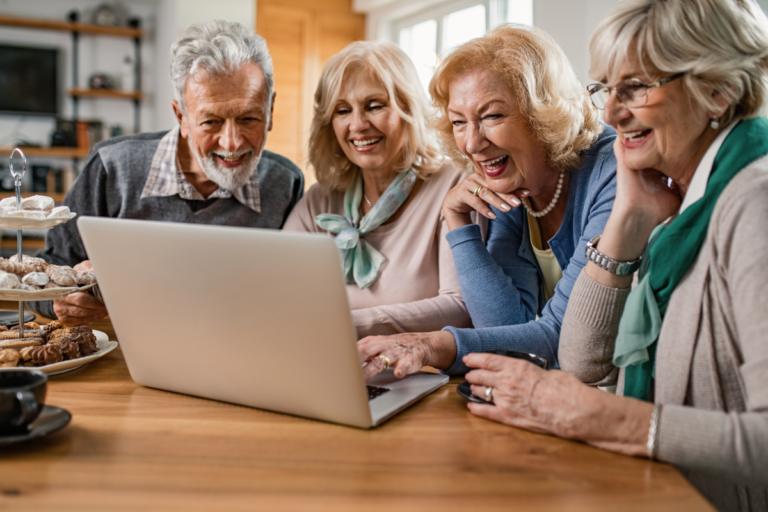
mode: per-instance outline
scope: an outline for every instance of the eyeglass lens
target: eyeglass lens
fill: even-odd
[[[631,107],[643,106],[647,97],[646,91],[647,86],[641,82],[633,80],[627,80],[619,83],[615,88],[619,102]],[[612,89],[606,86],[599,86],[590,91],[593,103],[598,109],[603,109],[609,101]]]

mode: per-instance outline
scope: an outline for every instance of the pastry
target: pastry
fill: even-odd
[[[63,355],[61,349],[57,346],[46,345],[46,346],[29,347],[23,348],[20,352],[21,357],[25,362],[30,362],[35,366],[51,364],[63,361]]]
[[[51,281],[43,287],[44,289],[61,288],[63,287],[58,285],[52,281]]]
[[[0,349],[5,349],[10,348],[19,349],[23,348],[43,345],[43,338],[25,338],[23,339],[16,339],[0,341]]]
[[[21,210],[28,210],[46,212],[46,215],[52,211],[55,206],[55,202],[51,197],[36,195],[21,200]]]
[[[51,280],[45,272],[32,272],[23,276],[22,283],[28,285],[42,287],[46,285]]]
[[[68,267],[49,265],[46,270],[46,272],[50,279],[56,284],[65,287],[73,287],[77,286],[76,271]]]
[[[24,328],[27,329],[39,330],[44,329],[36,322],[27,322],[25,323],[24,324]],[[14,330],[18,331],[19,329],[18,325],[14,325],[10,330]]]
[[[58,345],[57,345],[60,349],[63,356],[65,360],[69,360],[74,359],[81,357],[79,345],[75,342],[64,342]]]
[[[17,202],[16,197],[8,197],[1,200],[0,201],[0,207],[4,208],[10,211],[13,211],[17,209]]]
[[[61,341],[53,341],[60,338],[65,338],[69,333],[69,329],[56,329],[48,332],[48,343],[61,343]]]
[[[30,257],[28,261],[27,257],[21,262],[0,258],[0,270],[10,273],[24,275],[34,272],[45,272],[48,264],[39,259]]]
[[[59,206],[61,207],[56,207],[51,210],[47,217],[48,219],[59,218],[66,218],[68,219],[71,215],[70,209],[66,206]]]
[[[57,320],[53,320],[48,324],[44,326],[44,329],[48,331],[54,331],[54,330],[63,328],[63,324],[61,321]]]
[[[39,329],[27,329],[25,324],[24,338],[39,338],[43,337],[47,333],[43,330]],[[19,338],[19,331],[17,327],[16,330],[12,330],[0,332],[0,340],[17,339]]]
[[[14,349],[5,349],[0,351],[0,367],[17,367],[20,357],[20,352]]]
[[[7,217],[17,217],[33,219],[39,220],[43,220],[47,218],[47,213],[43,211],[23,210],[18,210],[14,211],[11,211],[6,214]]]
[[[95,342],[95,337],[93,341],[87,340],[78,343],[80,352],[82,356],[88,356],[92,354],[98,350],[98,348]]]
[[[14,274],[6,272],[0,272],[0,289],[13,289],[18,288],[20,284],[19,278]]]
[[[94,272],[80,271],[76,271],[76,275],[75,277],[78,285],[82,286],[94,284],[96,283],[96,278]]]
[[[17,288],[18,290],[31,291],[38,291],[44,288],[40,286],[38,286],[30,285],[22,283]]]
[[[48,263],[44,260],[40,258],[27,255],[23,255],[23,263],[31,263],[40,264],[44,267],[47,267]],[[15,262],[19,261],[18,254],[14,254],[8,258],[9,261],[13,261]]]
[[[69,332],[72,333],[84,333],[93,334],[93,330],[89,327],[84,325],[80,325],[69,328]]]
[[[7,331],[8,329],[8,327],[4,325],[0,325],[0,332]]]

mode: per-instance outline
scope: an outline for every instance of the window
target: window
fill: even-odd
[[[398,43],[415,64],[422,85],[426,91],[440,57],[446,55],[454,48],[470,40],[484,35],[489,29],[506,22],[533,25],[533,0],[464,0],[450,3],[398,20],[394,25]]]

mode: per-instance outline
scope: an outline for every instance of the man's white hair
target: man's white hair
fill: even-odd
[[[187,79],[202,70],[210,76],[218,77],[230,75],[249,62],[254,62],[259,66],[265,77],[268,97],[267,112],[270,110],[274,87],[274,78],[273,63],[264,39],[240,23],[217,20],[193,24],[184,31],[171,47],[171,62],[170,73],[176,100],[185,113],[184,95]]]

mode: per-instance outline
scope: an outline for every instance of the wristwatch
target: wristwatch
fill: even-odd
[[[642,255],[634,261],[624,262],[617,261],[609,257],[597,250],[596,246],[601,238],[601,235],[597,235],[590,240],[586,245],[585,254],[587,260],[593,262],[601,268],[616,275],[629,275],[635,272],[640,266]]]

